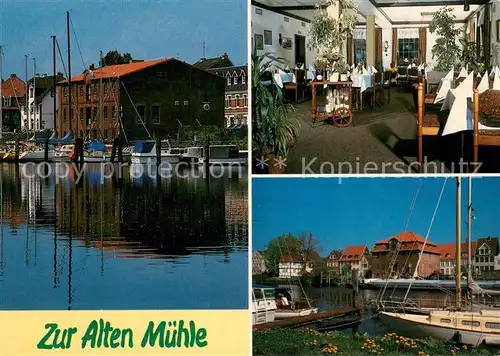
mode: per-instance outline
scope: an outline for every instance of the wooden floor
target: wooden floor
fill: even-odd
[[[346,128],[339,128],[327,122],[316,123],[312,128],[311,111],[311,100],[296,105],[296,114],[301,124],[299,140],[287,156],[285,173],[290,174],[404,174],[417,172],[417,117],[412,95],[407,88],[391,88],[391,102],[375,108],[366,107],[361,111],[353,112],[353,124]],[[472,161],[472,133],[466,132],[463,139],[461,134],[437,137],[424,137],[424,156],[427,156],[426,172],[431,174],[453,172],[460,173],[459,161],[463,154],[465,161]],[[500,149],[496,147],[480,147],[480,158],[483,162],[481,173],[500,172]]]

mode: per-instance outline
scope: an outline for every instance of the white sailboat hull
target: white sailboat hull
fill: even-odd
[[[136,164],[156,164],[156,154],[146,153],[134,153],[131,157],[131,163]],[[180,155],[176,155],[162,154],[161,157],[161,163],[166,163],[175,164],[179,163],[180,159]]]
[[[238,166],[239,165],[244,166],[248,165],[248,158],[244,157],[241,157],[237,158],[210,158],[209,160],[209,164],[212,165],[234,165]],[[201,164],[205,164],[205,158],[201,157],[203,158],[199,158],[199,163]]]
[[[45,161],[45,151],[41,150],[39,151],[30,151],[24,152],[20,154],[19,159],[22,162],[41,162]],[[48,161],[52,161],[54,158],[54,151],[49,149],[48,154]]]
[[[431,337],[443,340],[451,340],[455,338],[457,333],[459,334],[460,342],[467,345],[478,346],[483,343],[491,345],[500,345],[500,332],[496,333],[492,332],[490,333],[483,330],[475,331],[456,323],[451,323],[447,326],[431,323],[429,317],[425,315],[417,315],[398,313],[381,312],[379,315],[380,320],[392,330],[397,330],[398,333],[415,338]]]
[[[306,308],[304,309],[294,310],[278,309],[276,310],[275,315],[275,319],[277,320],[293,318],[297,317],[306,316],[317,313],[319,309],[315,308]]]

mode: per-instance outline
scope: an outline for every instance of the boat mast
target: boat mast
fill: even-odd
[[[33,131],[37,131],[37,127],[36,110],[36,101],[35,103],[36,95],[35,96],[36,89],[35,85],[36,71],[36,60],[37,59],[33,58],[33,96],[34,94],[33,101],[33,124],[32,129],[33,127]]]
[[[103,124],[104,126],[103,117],[103,77],[102,68],[104,64],[102,54],[102,49],[100,52],[100,97],[99,101],[100,109],[99,107],[100,119],[100,126],[101,138],[103,135]]]
[[[3,136],[3,110],[2,112],[3,106],[3,102],[2,85],[3,81],[2,72],[2,47],[0,44],[0,140]]]
[[[29,121],[30,117],[29,110],[29,96],[28,67],[28,56],[26,53],[25,58],[25,69],[26,85],[25,94],[26,98],[25,102],[26,116],[26,124],[25,122],[27,133],[27,138],[29,138]]]
[[[455,268],[456,286],[456,307],[459,308],[461,307],[461,178],[457,176],[457,188],[456,211],[456,264]]]
[[[56,97],[57,93],[56,88],[57,81],[56,64],[56,36],[50,36],[52,37],[53,47],[53,117],[54,133],[55,133],[54,137],[57,137],[57,101]]]
[[[72,113],[72,94],[71,73],[71,57],[70,36],[70,12],[68,11],[66,13],[67,31],[67,35],[68,57],[68,83],[69,95],[68,102],[70,119],[69,122],[69,131],[72,131],[73,116]],[[75,135],[75,137],[78,137],[78,130],[76,130]]]

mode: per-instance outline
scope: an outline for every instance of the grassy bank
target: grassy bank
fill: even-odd
[[[253,355],[349,355],[364,356],[373,355],[396,356],[441,356],[458,355],[463,356],[492,355],[489,351],[482,349],[476,349],[465,346],[461,346],[450,342],[445,342],[432,339],[413,339],[399,336],[394,333],[388,334],[383,337],[370,337],[366,335],[339,332],[319,333],[313,330],[299,329],[289,329],[284,328],[270,330],[254,331],[253,338]]]

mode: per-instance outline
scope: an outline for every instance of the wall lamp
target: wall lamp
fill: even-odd
[[[384,47],[384,51],[387,53],[389,46],[389,45],[388,41],[385,41],[383,47]]]

